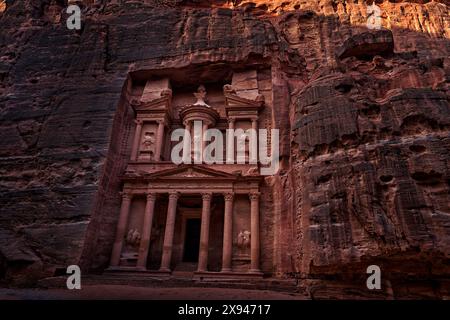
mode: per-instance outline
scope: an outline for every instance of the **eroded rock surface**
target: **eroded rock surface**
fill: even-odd
[[[298,277],[314,298],[345,297],[368,298],[371,294],[364,291],[366,266],[380,264],[384,277],[383,291],[375,297],[448,297],[450,269],[450,109],[449,105],[450,49],[449,9],[445,1],[376,1],[382,12],[382,30],[367,30],[367,3],[363,1],[85,1],[83,5],[83,28],[79,31],[66,29],[65,1],[6,1],[0,5],[0,147],[0,275],[10,283],[29,284],[36,279],[56,274],[69,264],[80,263],[87,269],[100,271],[107,266],[118,216],[119,175],[124,171],[126,150],[113,143],[122,130],[127,133],[128,113],[118,107],[123,99],[133,98],[123,86],[130,72],[164,70],[182,78],[187,72],[195,77],[214,80],[224,63],[238,69],[249,68],[256,60],[270,65],[274,107],[271,126],[280,129],[282,167],[278,175],[266,179],[271,201],[264,223],[273,226],[273,276]],[[101,217],[94,206],[106,206],[112,213]]]

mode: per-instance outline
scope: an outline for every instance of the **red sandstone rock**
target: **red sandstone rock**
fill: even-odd
[[[449,297],[450,211],[450,110],[449,106],[450,48],[449,8],[445,1],[425,1],[377,2],[382,10],[383,31],[366,30],[366,5],[364,1],[237,1],[125,1],[94,1],[84,4],[82,31],[67,31],[63,1],[29,1],[6,2],[6,10],[0,13],[0,156],[0,275],[10,283],[32,283],[35,279],[53,275],[70,264],[81,263],[86,270],[101,271],[108,267],[119,215],[121,182],[129,157],[134,115],[126,102],[138,98],[149,75],[171,78],[176,87],[188,86],[197,88],[200,83],[231,83],[232,72],[258,68],[258,87],[269,107],[264,113],[264,126],[281,129],[281,171],[275,176],[266,178],[261,188],[261,269],[270,276],[297,277],[313,298],[427,297],[440,298]],[[383,271],[383,292],[373,293],[365,290],[365,267],[377,263]]]

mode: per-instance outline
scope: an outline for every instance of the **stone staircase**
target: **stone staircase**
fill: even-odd
[[[295,279],[288,279],[268,278],[251,280],[245,279],[237,279],[229,280],[223,279],[215,281],[200,281],[193,278],[193,272],[183,270],[177,271],[175,270],[170,277],[165,279],[157,276],[147,274],[144,272],[106,272],[100,275],[86,275],[81,278],[84,285],[120,285],[140,287],[199,287],[222,288],[277,291],[299,295],[307,295],[304,289],[300,287]],[[66,288],[66,276],[42,279],[39,283],[39,287],[50,288]]]
[[[176,265],[174,272],[188,272],[192,273],[197,270],[197,263],[183,262]]]

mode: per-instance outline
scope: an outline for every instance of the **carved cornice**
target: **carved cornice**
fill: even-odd
[[[260,192],[253,192],[249,194],[249,197],[251,201],[258,201],[260,197]]]

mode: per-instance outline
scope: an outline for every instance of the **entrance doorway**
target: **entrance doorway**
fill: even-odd
[[[198,262],[199,250],[200,241],[201,219],[197,218],[188,218],[186,221],[186,228],[184,246],[183,262]]]

